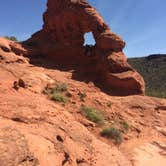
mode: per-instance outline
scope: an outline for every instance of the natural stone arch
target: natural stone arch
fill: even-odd
[[[55,60],[55,63],[63,65],[63,64],[68,65],[72,64],[78,67],[80,67],[79,71],[81,70],[86,73],[85,76],[90,75],[94,78],[99,80],[107,89],[112,89],[122,95],[137,94],[144,94],[145,88],[144,82],[141,76],[127,63],[127,59],[123,53],[123,49],[125,46],[125,42],[121,38],[121,37],[112,32],[108,26],[104,21],[99,13],[85,0],[48,0],[47,9],[43,16],[44,24],[43,29],[36,33],[28,40],[22,43],[24,48],[27,50],[27,55],[35,56],[36,55],[45,55],[49,59]],[[87,58],[86,53],[86,48],[83,46],[84,42],[84,34],[88,32],[92,32],[96,43],[94,47],[91,50],[91,58]]]

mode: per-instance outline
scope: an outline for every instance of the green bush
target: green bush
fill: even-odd
[[[104,117],[101,111],[98,110],[94,108],[83,106],[81,108],[82,113],[85,117],[93,122],[94,122],[98,124],[102,124],[104,121]]]
[[[109,128],[104,128],[101,132],[101,136],[109,138],[114,139],[117,144],[120,144],[122,141],[122,134],[120,130],[114,127],[107,127]]]
[[[5,38],[13,41],[18,41],[16,37],[14,36],[5,36]]]
[[[127,132],[129,129],[129,125],[125,120],[122,124],[123,129]]]
[[[86,93],[79,92],[78,95],[79,96],[81,101],[85,101],[83,100],[87,97]]]
[[[64,83],[60,83],[54,86],[48,86],[44,89],[43,93],[49,96],[51,100],[55,100],[54,101],[66,103],[68,101],[69,93],[67,90],[67,85]]]
[[[60,102],[66,103],[67,102],[67,98],[61,94],[59,93],[53,93],[53,96],[52,94],[51,99],[55,101]]]
[[[65,83],[61,83],[57,84],[52,90],[52,93],[57,92],[63,92],[67,91],[67,84]]]

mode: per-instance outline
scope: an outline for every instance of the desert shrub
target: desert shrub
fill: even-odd
[[[51,100],[55,101],[60,102],[66,103],[68,100],[68,95],[69,97],[67,90],[67,85],[64,83],[60,83],[54,86],[48,86],[44,89],[43,93],[49,96]]]
[[[101,111],[91,107],[82,106],[81,109],[82,113],[85,117],[93,122],[94,122],[98,124],[102,124],[104,121],[104,117]]]
[[[129,129],[129,125],[125,120],[123,123],[122,121],[122,126],[125,131],[127,132]]]
[[[58,92],[63,92],[67,91],[67,84],[65,83],[60,83],[56,85],[52,90],[53,93]]]
[[[84,93],[80,92],[79,91],[78,96],[79,96],[81,101],[85,101],[83,100],[87,97],[86,93],[82,92]]]
[[[108,128],[104,128],[101,132],[101,134],[100,132],[101,136],[113,139],[115,140],[115,143],[120,144],[122,141],[122,134],[120,130],[114,127],[106,127]]]
[[[55,93],[57,92],[53,93],[53,96],[52,94],[51,99],[55,101],[60,102],[66,103],[67,102],[67,98],[63,95],[59,93]]]
[[[14,36],[5,36],[5,38],[13,41],[18,41],[16,37]]]
[[[153,88],[155,89],[149,88],[146,89],[146,94],[147,96],[151,96],[161,98],[166,98],[166,91],[161,88],[162,89],[158,88],[158,89]]]

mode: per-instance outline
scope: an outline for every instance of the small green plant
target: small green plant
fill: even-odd
[[[51,97],[51,99],[55,101],[60,102],[66,103],[67,102],[67,98],[61,94],[59,93],[54,93]]]
[[[85,101],[84,100],[87,96],[85,92],[81,93],[83,92],[79,92],[78,95],[79,96],[81,101]]]
[[[53,94],[55,92],[66,92],[67,90],[67,84],[65,83],[60,83],[56,85],[52,90]]]
[[[101,111],[98,110],[94,108],[83,106],[81,108],[82,113],[85,117],[93,122],[94,122],[98,124],[102,124],[104,121],[104,117]]]
[[[129,124],[125,121],[123,123],[122,121],[122,126],[125,131],[128,132],[129,128]]]
[[[120,144],[122,141],[122,134],[120,130],[114,127],[106,127],[108,128],[104,128],[101,132],[101,134],[100,132],[101,136],[106,137],[112,139],[116,140],[115,141],[115,143]]]
[[[66,103],[68,100],[67,89],[67,85],[64,83],[60,83],[55,86],[50,86],[46,85],[48,86],[44,89],[43,93],[49,96],[51,100],[55,100],[54,101]]]
[[[5,36],[5,38],[13,41],[18,41],[16,37],[14,36]]]
[[[112,106],[112,102],[109,101],[107,104],[107,106],[111,108]]]

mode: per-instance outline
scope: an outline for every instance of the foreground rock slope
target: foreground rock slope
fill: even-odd
[[[60,71],[50,62],[44,59],[38,58],[31,59],[33,63],[29,63],[30,59],[22,56],[15,54],[12,50],[11,45],[17,44],[5,39],[0,38],[0,125],[0,166],[47,166],[45,165],[53,166],[131,166],[129,165],[140,166],[150,165],[165,166],[166,160],[166,99],[153,98],[144,96],[112,97],[104,93],[91,82],[87,83],[75,80],[72,77],[73,71]],[[105,118],[105,122],[116,123],[124,121],[129,125],[129,130],[123,133],[123,142],[117,146],[112,139],[101,137],[100,132],[104,126],[96,124],[85,118],[80,108],[83,105],[96,108],[104,111]],[[43,92],[48,86],[63,82],[67,84],[68,97],[68,101],[65,103],[56,102],[49,99],[51,98]],[[79,92],[86,93],[86,97],[82,100],[80,100]],[[47,63],[47,68],[41,66]],[[48,66],[51,66],[49,70]]]

